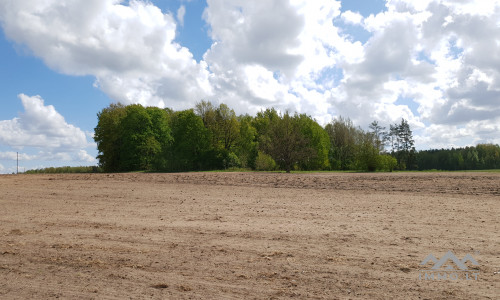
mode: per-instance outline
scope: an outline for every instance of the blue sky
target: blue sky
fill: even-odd
[[[92,136],[99,111],[113,102],[133,103],[178,109],[190,108],[201,99],[226,103],[238,113],[254,113],[267,107],[306,113],[316,118],[323,125],[339,115],[350,118],[364,128],[374,119],[387,126],[404,118],[410,121],[419,149],[463,146],[487,142],[500,144],[500,58],[490,54],[500,51],[499,1],[465,1],[458,3],[442,0],[408,1],[329,1],[281,0],[259,1],[228,0],[122,1],[113,0],[67,1],[6,0],[0,3],[0,173],[15,172],[15,153],[20,152],[21,170],[51,166],[76,165],[95,165],[97,152]]]

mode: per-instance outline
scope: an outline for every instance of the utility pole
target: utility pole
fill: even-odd
[[[18,152],[16,152],[17,156],[17,175],[19,172],[19,157]]]

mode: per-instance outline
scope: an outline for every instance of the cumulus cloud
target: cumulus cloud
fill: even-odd
[[[44,106],[44,100],[39,96],[30,97],[21,93],[19,97],[24,108],[24,113],[21,113],[19,117],[9,120],[0,121],[0,144],[7,145],[13,147],[39,147],[53,149],[59,148],[70,149],[78,149],[87,147],[87,140],[84,132],[80,129],[66,122],[63,116],[58,113],[52,105]]]
[[[292,71],[303,59],[302,55],[290,52],[300,44],[298,37],[304,23],[304,18],[298,14],[287,0],[277,0],[261,2],[249,1],[243,1],[211,0],[206,13],[206,20],[211,25],[212,39],[216,42],[212,48],[212,52],[220,51],[237,63],[246,64],[257,64],[272,70],[278,70],[288,73]]]
[[[328,103],[329,89],[338,83],[331,79],[329,72],[341,60],[356,61],[362,54],[361,43],[354,44],[340,36],[340,32],[331,21],[340,15],[340,1],[332,1],[327,3],[311,1],[288,1],[276,0],[263,2],[246,1],[209,0],[204,18],[211,27],[211,32],[214,43],[204,57],[213,75],[211,79],[216,97],[225,102],[233,103],[248,110],[252,113],[259,109],[272,106],[282,110],[296,111],[313,115],[322,121],[331,119],[330,107]]]
[[[336,90],[336,95],[332,100],[340,113],[350,116],[360,122],[376,119],[385,123],[393,122],[402,117],[409,119],[414,128],[420,129],[421,143],[422,147],[431,147],[444,144],[456,146],[471,144],[475,142],[496,142],[499,138],[482,129],[498,126],[500,93],[498,64],[500,45],[490,37],[499,35],[500,1],[493,1],[486,3],[475,1],[417,1],[393,0],[387,2],[387,11],[372,15],[363,20],[363,27],[373,35],[364,46],[364,57],[360,62],[344,64],[344,78],[342,83]],[[409,109],[416,104],[417,110]],[[400,99],[406,99],[403,105]]]
[[[0,160],[11,161],[16,161],[19,156],[19,161],[59,161],[89,163],[96,163],[96,159],[89,155],[85,149],[94,144],[88,142],[86,134],[79,128],[67,123],[62,115],[58,113],[52,105],[45,105],[43,99],[39,96],[28,96],[20,93],[19,97],[24,108],[24,112],[19,114],[19,116],[10,120],[4,120],[0,121],[0,146],[12,148],[20,150],[18,157],[18,152],[10,151],[0,152]],[[38,149],[38,153],[34,154],[29,154],[24,151]]]
[[[92,156],[87,153],[87,151],[83,150],[79,150],[75,158],[75,160],[83,162],[87,162],[89,163],[96,162],[96,159]]]
[[[375,119],[386,125],[400,121],[401,117],[408,119],[426,148],[440,143],[457,145],[479,141],[499,141],[493,130],[498,127],[500,111],[500,43],[492,37],[499,36],[500,1],[387,0],[385,12],[374,13],[365,18],[356,12],[340,12],[341,1],[273,0],[265,1],[209,0],[203,17],[208,26],[213,43],[198,64],[190,51],[176,42],[177,26],[184,23],[185,8],[182,4],[175,14],[162,11],[148,1],[131,0],[127,5],[118,0],[27,1],[5,0],[0,3],[0,16],[2,27],[9,38],[27,47],[53,69],[66,74],[96,76],[95,85],[117,101],[186,109],[201,99],[214,100],[227,103],[239,113],[253,113],[268,106],[312,115],[323,124],[338,115],[350,117],[357,123],[365,126]],[[366,42],[355,41],[340,27],[343,23],[360,26],[371,35]],[[10,120],[5,126],[20,127],[17,120]]]
[[[6,35],[11,39],[28,47],[36,56],[41,57],[48,66],[62,73],[73,75],[92,75],[96,77],[96,85],[114,99],[126,103],[137,103],[152,105],[178,107],[184,105],[183,101],[200,99],[211,93],[206,65],[197,63],[188,49],[175,42],[176,24],[174,17],[169,13],[165,14],[151,3],[133,0],[127,6],[116,0],[85,0],[67,1],[51,0],[45,1],[29,0],[25,1],[8,0],[0,2],[0,17]]]
[[[349,24],[357,25],[361,24],[363,20],[363,16],[359,13],[357,12],[353,12],[349,10],[342,13],[342,18],[344,21],[345,22]]]

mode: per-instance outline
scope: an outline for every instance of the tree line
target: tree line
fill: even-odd
[[[411,128],[407,121],[402,119],[400,123],[390,125],[388,130],[374,121],[367,132],[356,125],[348,118],[337,117],[324,127],[320,125],[310,116],[303,114],[279,113],[273,108],[260,111],[255,116],[245,115],[238,115],[224,103],[217,106],[208,101],[201,101],[192,109],[176,111],[154,107],[144,107],[138,104],[130,105],[112,104],[98,113],[98,123],[95,129],[94,139],[97,143],[99,166],[104,172],[151,171],[169,171],[167,172],[214,170],[233,168],[241,168],[265,171],[282,170],[289,172],[293,170],[356,170],[369,171],[416,170],[421,168],[419,164],[428,168],[415,149]]]
[[[491,144],[478,144],[480,145],[470,147],[434,150],[419,151],[417,164],[419,170],[427,170],[431,169],[455,171],[456,170],[475,170],[496,169],[500,169],[500,146]]]
[[[49,174],[70,173],[101,173],[102,169],[96,166],[80,166],[76,167],[68,166],[65,166],[61,167],[51,167],[29,170],[26,171],[25,174]]]

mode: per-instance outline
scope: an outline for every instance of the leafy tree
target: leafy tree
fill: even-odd
[[[149,169],[158,170],[162,170],[166,169],[167,165],[167,159],[168,151],[173,141],[173,139],[170,126],[169,127],[170,119],[170,113],[168,109],[163,110],[159,108],[155,107],[147,107],[146,110],[151,120],[152,126],[152,135],[154,139],[160,145],[160,150],[156,152],[152,159],[152,167]]]
[[[214,107],[212,103],[208,101],[202,101],[196,104],[195,109],[196,114],[201,117],[206,128],[210,131],[212,147],[215,149],[223,149],[229,152],[234,145],[239,135],[239,124],[235,112],[226,105],[221,103],[218,108]]]
[[[194,111],[196,115],[200,116],[203,122],[204,126],[208,129],[208,133],[210,134],[210,141],[212,148],[216,149],[218,148],[219,140],[218,131],[217,133],[216,109],[210,101],[201,100],[203,101],[196,103]]]
[[[201,170],[207,168],[213,161],[213,154],[210,150],[209,132],[204,126],[202,118],[196,115],[193,110],[185,110],[174,113],[171,119],[171,125],[174,142],[170,148],[168,160],[168,169],[172,171],[178,171]]]
[[[465,165],[467,170],[468,169],[473,170],[478,168],[479,162],[480,161],[478,153],[475,147],[467,147],[466,150]]]
[[[98,146],[99,153],[98,157],[100,165],[106,172],[143,170],[150,170],[158,168],[164,164],[164,154],[163,150],[167,148],[172,141],[168,125],[167,112],[157,108],[145,108],[140,105],[134,105],[124,106],[120,104],[112,104],[107,108],[103,109],[98,115],[98,123],[95,129],[94,139]]]
[[[380,162],[379,159],[379,149],[374,141],[375,138],[373,133],[367,133],[360,131],[358,135],[359,139],[357,146],[356,156],[357,166],[358,169],[372,172],[376,171],[379,167]]]
[[[330,144],[329,136],[325,130],[313,119],[305,114],[296,116],[298,124],[302,134],[308,142],[308,146],[311,150],[311,154],[304,157],[300,164],[301,169],[306,170],[321,170],[328,169],[330,165],[328,157]]]
[[[255,169],[255,163],[258,153],[257,130],[252,126],[253,119],[250,115],[239,116],[240,130],[238,138],[235,143],[235,153],[238,157],[241,163],[241,166],[245,168],[249,167],[250,168]]]
[[[271,123],[276,122],[280,119],[280,117],[275,109],[274,108],[268,109],[258,112],[255,118],[253,118],[252,122],[252,126],[256,129],[257,133],[257,136],[262,139],[268,137],[269,132],[271,125]]]
[[[201,100],[203,101],[196,103],[195,108],[195,113],[202,118],[203,124],[208,128],[215,126],[216,118],[216,109],[210,101]]]
[[[237,119],[234,111],[224,104],[220,104],[216,111],[216,134],[221,147],[229,152],[231,150],[239,135],[239,130],[240,125]]]
[[[355,127],[350,119],[345,119],[340,116],[339,118],[335,119],[330,123],[326,125],[325,129],[330,138],[330,162],[333,169],[342,170],[347,170],[353,168],[355,164],[356,155],[355,151],[356,147],[356,137],[359,133],[359,129]]]
[[[94,140],[97,144],[99,165],[106,172],[114,172],[118,171],[121,160],[120,153],[121,155],[121,147],[122,141],[120,133],[121,131],[121,122],[127,113],[124,105],[117,103],[119,104],[112,104],[97,114],[98,119],[98,123],[94,131]]]
[[[498,145],[488,144],[479,144],[476,146],[476,150],[478,153],[478,157],[480,161],[480,168],[482,169],[495,168],[500,168],[500,148]]]
[[[162,152],[162,145],[168,145],[171,141],[170,131],[165,116],[165,112],[159,109],[151,108],[149,110],[140,105],[130,105],[126,107],[126,114],[120,123],[122,146],[120,150],[120,158],[119,171],[149,170],[153,170],[153,163],[158,162]]]
[[[255,130],[255,136],[256,146],[257,150],[262,151],[264,154],[266,146],[272,143],[270,132],[271,128],[271,124],[279,121],[280,117],[275,109],[273,108],[270,109],[268,108],[257,113],[255,117],[251,121],[251,125]]]
[[[276,120],[270,122],[269,127],[268,138],[263,146],[264,151],[272,157],[281,169],[289,173],[295,165],[313,157],[314,153],[307,139],[301,131],[298,120],[300,118],[296,115],[292,117],[287,111],[285,114]]]

